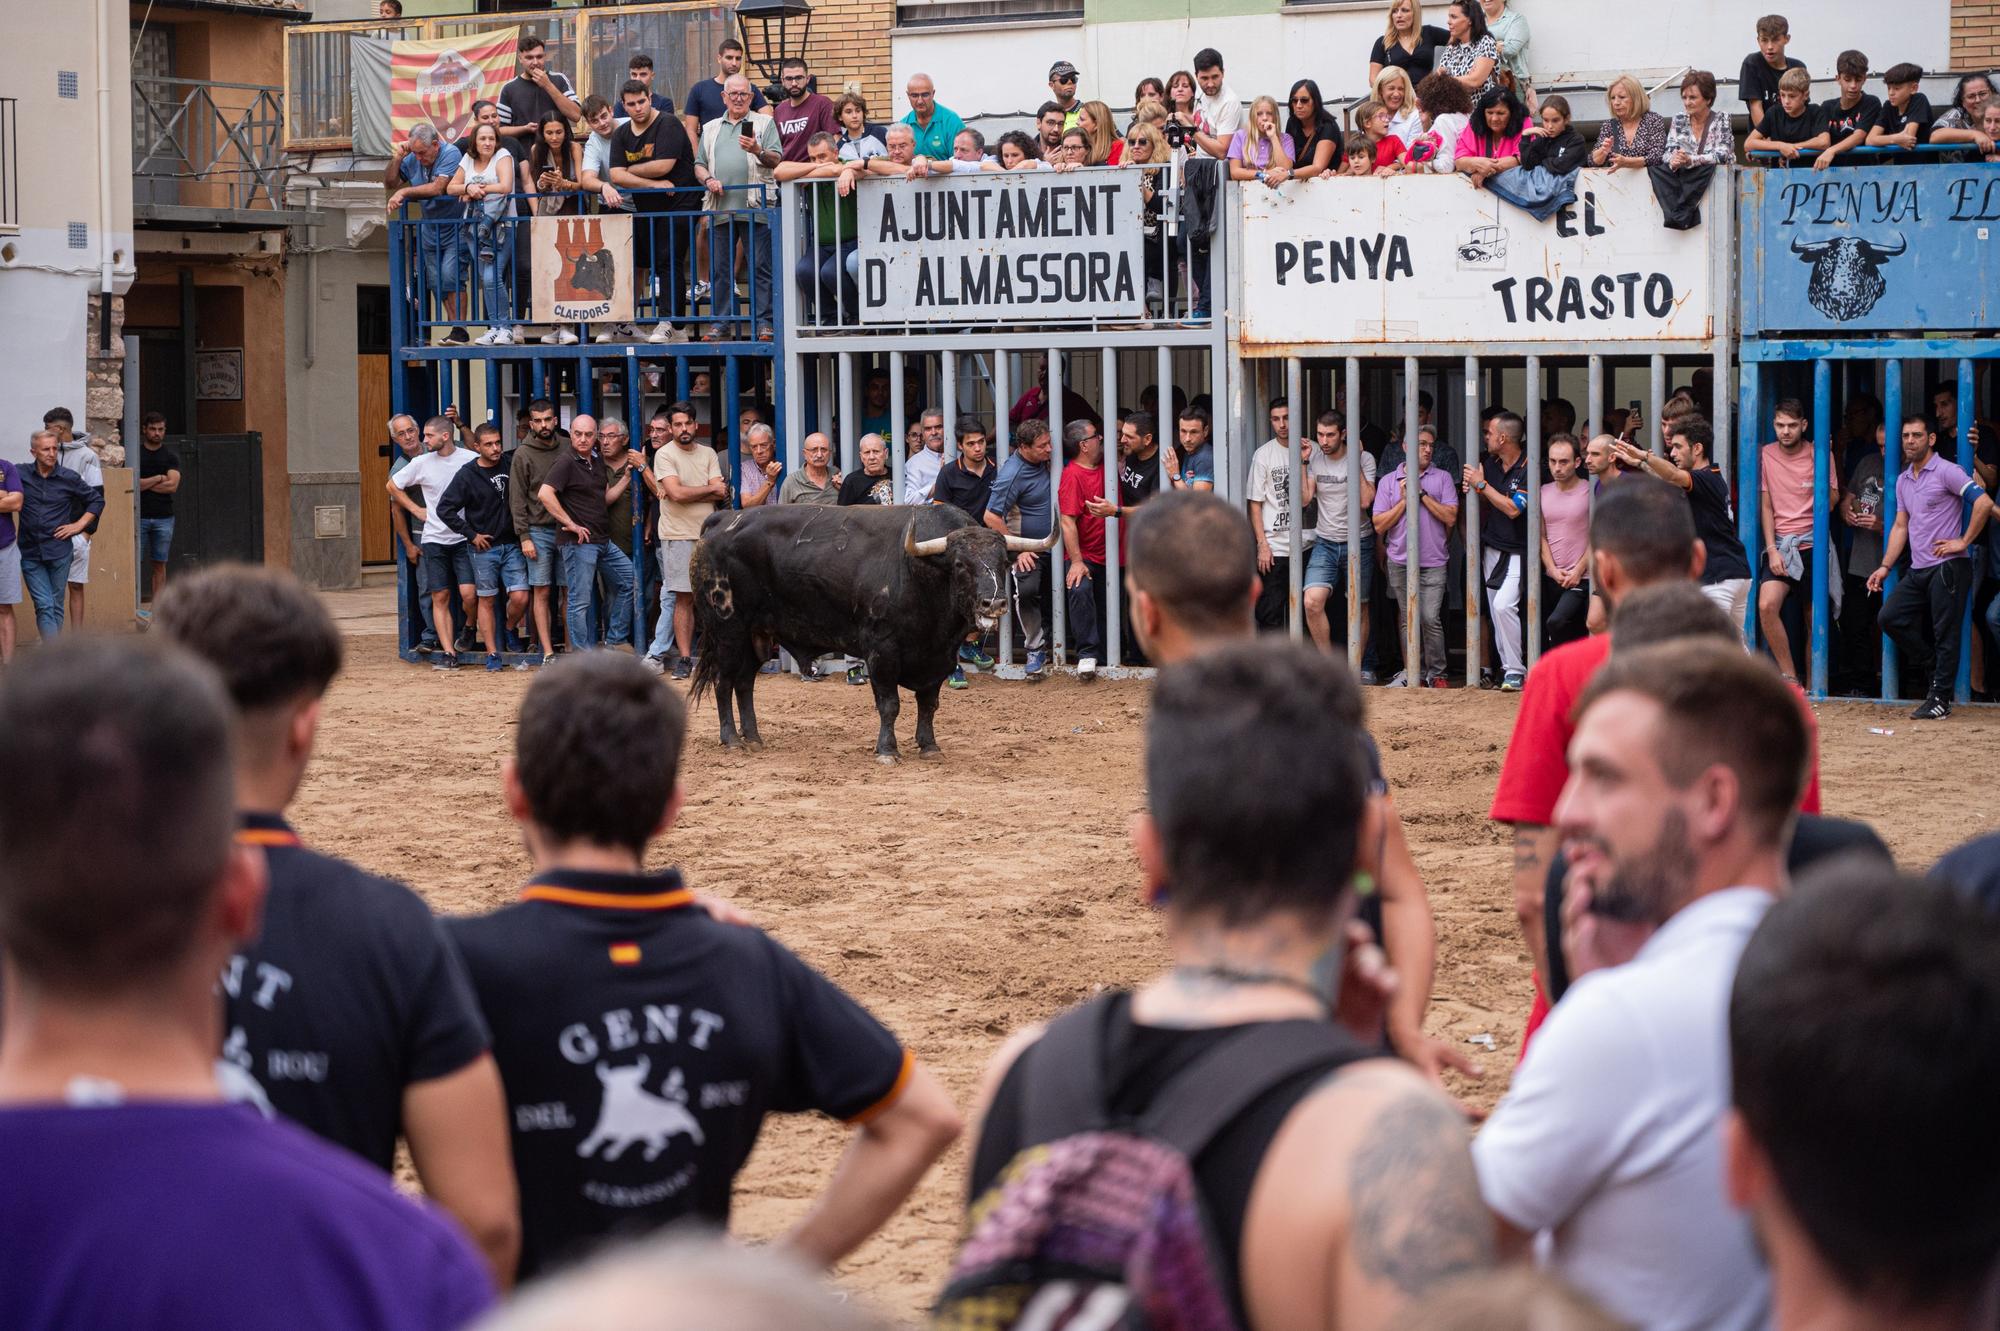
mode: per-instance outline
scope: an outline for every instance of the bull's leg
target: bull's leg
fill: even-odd
[[[940,685],[935,684],[914,691],[918,709],[916,731],[916,740],[920,757],[937,757],[943,754],[934,737],[933,724],[939,701]]]
[[[899,761],[894,727],[899,714],[900,702],[894,674],[885,669],[878,668],[879,662],[869,661],[869,672],[880,722],[876,752],[878,760],[887,765]]]
[[[740,722],[742,739],[745,745],[754,748],[762,748],[762,741],[758,729],[754,708],[754,691],[758,672],[754,669],[736,683],[735,690],[737,709]]]
[[[732,712],[732,690],[728,680],[718,680],[714,690],[720,726],[720,743],[725,749],[738,746],[739,740]]]

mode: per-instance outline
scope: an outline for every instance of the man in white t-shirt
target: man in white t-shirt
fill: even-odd
[[[1614,655],[1584,691],[1569,754],[1570,775],[1554,813],[1571,868],[1566,882],[1565,949],[1575,982],[1541,1028],[1508,1091],[1473,1144],[1482,1193],[1498,1223],[1503,1257],[1536,1247],[1544,1263],[1623,1321],[1653,1331],[1757,1331],[1768,1323],[1771,1288],[1749,1224],[1726,1197],[1721,1126],[1729,1106],[1728,1011],[1738,957],[1784,881],[1784,854],[1810,751],[1803,712],[1769,663],[1724,643],[1688,640]]]
[[[1202,149],[1217,158],[1226,158],[1232,136],[1246,125],[1242,100],[1227,86],[1221,54],[1212,48],[1203,48],[1194,58],[1195,75],[1198,87],[1197,104],[1206,126],[1206,132],[1197,132],[1196,139]]]
[[[924,409],[919,419],[921,445],[906,460],[905,467],[903,503],[914,505],[928,504],[942,464],[945,431],[942,410],[936,407]]]
[[[1333,652],[1328,606],[1333,599],[1346,603],[1349,559],[1353,559],[1359,568],[1358,617],[1362,658],[1366,656],[1370,616],[1366,608],[1372,591],[1374,548],[1371,513],[1375,495],[1376,463],[1371,455],[1349,446],[1345,414],[1337,409],[1322,412],[1315,425],[1316,447],[1308,457],[1308,476],[1317,508],[1316,541],[1309,555],[1303,578],[1303,602],[1308,630],[1321,652]],[[1364,523],[1357,546],[1350,546],[1348,482],[1358,454],[1361,476],[1358,508]],[[1360,672],[1363,684],[1376,683],[1371,671]],[[1360,659],[1350,664],[1362,668]]]
[[[1284,398],[1274,398],[1267,410],[1272,436],[1254,452],[1250,461],[1246,490],[1248,512],[1257,540],[1257,566],[1262,585],[1255,607],[1255,620],[1260,631],[1283,631],[1289,614],[1289,564],[1294,548],[1291,520],[1290,485],[1294,468],[1288,455],[1291,436],[1288,404]],[[1301,477],[1300,510],[1313,499],[1313,482],[1304,465],[1313,447],[1308,442],[1302,446],[1298,467]],[[1314,534],[1306,532],[1306,542],[1310,545]]]
[[[467,539],[447,525],[437,513],[440,500],[459,470],[477,459],[475,452],[455,446],[456,424],[450,417],[434,416],[423,426],[424,453],[410,460],[385,484],[393,503],[421,522],[420,592],[431,599],[433,622],[444,645],[433,659],[434,669],[449,670],[459,666],[458,652],[475,646],[471,635],[477,619],[476,578]],[[451,590],[456,585],[465,617],[456,643],[452,639]],[[420,489],[425,502],[420,506],[410,499],[408,489]]]

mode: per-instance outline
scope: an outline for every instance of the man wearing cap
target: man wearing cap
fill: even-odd
[[[1063,130],[1076,127],[1080,115],[1081,103],[1077,93],[1079,75],[1076,67],[1068,60],[1058,60],[1049,70],[1048,83],[1052,98],[1063,114]]]

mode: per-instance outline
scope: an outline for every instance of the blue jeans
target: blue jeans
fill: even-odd
[[[479,217],[468,223],[469,240],[473,251],[472,259],[481,303],[477,315],[490,325],[512,324],[514,307],[511,292],[513,281],[514,251],[511,225],[503,219]]]
[[[747,214],[717,214],[710,242],[710,281],[717,321],[731,320],[736,316],[738,299],[735,292],[734,269],[735,241],[740,238],[747,244],[751,259],[752,276],[750,299],[758,329],[768,329],[775,323],[772,302],[772,236],[770,227]]]
[[[675,650],[674,611],[678,594],[662,581],[659,604],[660,612],[652,642],[648,648],[647,655],[664,659],[670,656]]]
[[[34,611],[38,634],[45,640],[51,640],[60,634],[64,623],[68,576],[72,555],[66,546],[60,555],[53,559],[39,559],[23,556],[21,563],[22,574]]]
[[[461,223],[456,219],[423,217],[418,224],[419,253],[425,290],[440,298],[460,291],[466,261],[464,236]]]
[[[140,547],[142,560],[154,563],[166,563],[169,557],[174,529],[175,519],[171,516],[160,518],[140,518]]]
[[[592,598],[600,570],[610,590],[607,600],[607,643],[613,645],[631,642],[633,571],[629,557],[622,550],[608,542],[564,546],[561,563],[563,579],[567,595],[566,626],[571,651],[583,651],[596,644],[595,617],[592,612]]]
[[[1574,171],[1560,176],[1553,175],[1544,167],[1537,166],[1528,168],[1515,167],[1488,178],[1485,187],[1499,198],[1525,210],[1538,221],[1544,221],[1562,208],[1574,202],[1578,173]]]

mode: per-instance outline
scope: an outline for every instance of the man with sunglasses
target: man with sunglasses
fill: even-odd
[[[1061,130],[1066,130],[1077,125],[1081,108],[1081,102],[1078,95],[1079,72],[1073,64],[1066,60],[1059,60],[1050,68],[1048,82],[1053,101],[1062,114]]]

